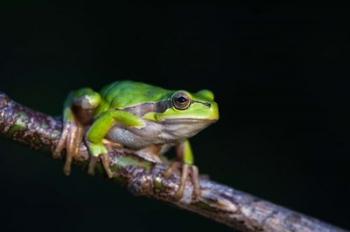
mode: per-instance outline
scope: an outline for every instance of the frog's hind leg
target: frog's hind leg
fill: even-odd
[[[53,158],[60,158],[64,149],[66,149],[66,159],[65,164],[63,170],[66,175],[69,175],[71,172],[71,167],[73,159],[78,156],[79,152],[80,144],[82,143],[85,131],[85,127],[90,123],[93,117],[93,114],[100,102],[100,98],[98,94],[94,92],[90,89],[85,88],[71,93],[68,97],[66,101],[64,106],[63,121],[63,128],[61,136],[53,153]]]

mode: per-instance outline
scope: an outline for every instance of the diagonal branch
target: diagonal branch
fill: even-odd
[[[193,189],[191,183],[187,183],[184,196],[181,201],[176,201],[174,196],[178,187],[179,177],[175,175],[168,179],[163,178],[162,174],[166,167],[161,164],[155,164],[132,155],[127,155],[123,154],[117,150],[113,150],[109,154],[112,161],[112,168],[120,174],[116,179],[136,195],[140,195],[161,200],[175,205],[181,208],[194,212],[242,231],[254,232],[258,231],[263,232],[291,231],[326,232],[337,232],[346,231],[315,219],[290,210],[245,193],[214,182],[213,181],[202,178],[200,182],[202,192],[202,196],[198,202],[193,202],[191,197]],[[12,139],[28,145],[36,149],[50,151],[56,146],[61,133],[62,125],[61,121],[45,114],[36,112],[13,101],[4,94],[0,92],[0,134]],[[86,148],[83,144],[80,149],[79,156],[75,158],[75,163],[84,167],[87,166],[88,158]]]

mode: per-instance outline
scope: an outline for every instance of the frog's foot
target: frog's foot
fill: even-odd
[[[199,178],[199,174],[198,169],[195,165],[191,165],[184,163],[176,161],[175,160],[165,172],[164,175],[165,178],[169,178],[173,173],[180,169],[181,175],[181,177],[179,187],[175,195],[176,199],[180,200],[183,196],[186,184],[187,179],[190,175],[191,176],[191,180],[193,187],[193,195],[194,201],[197,201],[201,195],[200,185]]]
[[[100,160],[105,170],[107,175],[109,178],[113,178],[115,176],[113,172],[110,167],[110,164],[111,162],[109,157],[108,154],[104,154],[106,155],[101,155],[97,157],[93,156],[90,157],[90,159],[88,169],[88,174],[91,175],[95,175],[95,171],[97,164],[98,160]]]
[[[56,158],[61,158],[62,156],[62,152],[65,148],[66,150],[66,159],[65,164],[63,170],[65,175],[70,175],[73,158],[77,156],[79,152],[80,145],[83,139],[83,127],[74,122],[64,122],[64,125],[62,133],[59,141],[54,151],[53,152],[53,157]]]
[[[99,161],[101,162],[103,167],[106,172],[107,176],[110,178],[114,177],[114,173],[111,169],[110,164],[111,162],[109,157],[107,147],[102,144],[94,144],[87,141],[86,141],[90,154],[90,159],[88,169],[88,174],[93,175],[95,175],[95,171],[97,164],[98,160]]]

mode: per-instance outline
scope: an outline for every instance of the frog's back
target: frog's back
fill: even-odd
[[[173,91],[167,90],[160,87],[155,86],[147,84],[141,82],[137,82],[128,80],[118,81],[108,85],[103,88],[100,93],[102,97],[110,106],[110,107],[114,107],[120,109],[145,103],[153,102],[157,102],[170,96]]]

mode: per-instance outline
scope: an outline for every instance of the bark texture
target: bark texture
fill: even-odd
[[[175,200],[174,196],[178,188],[179,176],[175,175],[168,179],[163,178],[162,174],[167,167],[162,164],[155,164],[140,158],[131,154],[125,154],[123,151],[114,149],[108,153],[112,161],[112,168],[120,174],[115,179],[124,185],[134,194],[158,199],[175,205],[179,207],[199,214],[211,219],[227,225],[240,231],[257,232],[335,232],[346,231],[336,227],[325,223],[313,218],[290,210],[240,191],[234,189],[204,178],[200,181],[202,196],[198,202],[192,201],[192,193],[193,189],[190,181],[186,185],[184,197],[179,201]],[[12,139],[28,145],[35,149],[50,151],[54,149],[60,137],[62,126],[61,120],[32,110],[17,103],[4,94],[0,92],[0,134]],[[80,165],[84,168],[87,166],[89,156],[88,156],[85,145],[81,145],[79,156],[74,159],[75,164]],[[103,174],[102,167],[99,172]]]

